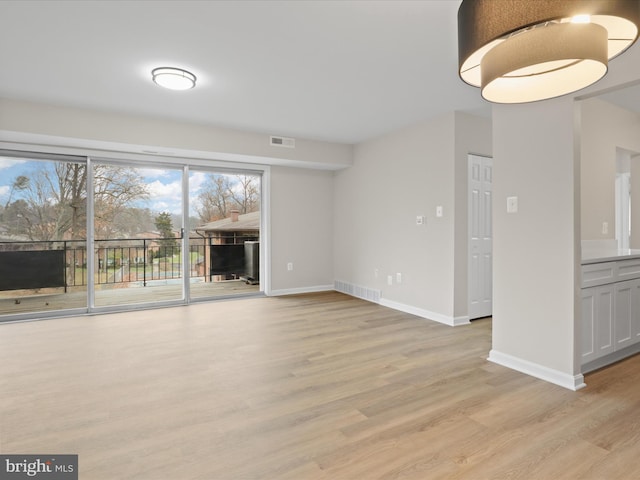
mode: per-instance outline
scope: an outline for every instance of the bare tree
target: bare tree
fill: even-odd
[[[25,181],[21,181],[22,199],[11,204],[12,208],[6,207],[5,212],[11,212],[19,229],[18,233],[26,235],[30,240],[53,240],[86,238],[87,165],[68,162],[54,162],[52,168],[50,163],[43,163],[41,168]],[[117,215],[131,206],[134,200],[148,196],[146,186],[134,169],[127,167],[104,165],[95,165],[94,172],[95,228],[97,237],[103,238],[115,232],[115,219]]]
[[[56,188],[52,185],[52,192],[57,202],[60,219],[57,235],[61,236],[68,232],[72,238],[82,238],[86,237],[86,193],[87,171],[86,166],[82,164],[62,162],[57,162],[54,168],[55,172]]]
[[[96,238],[108,238],[114,235],[122,233],[117,231],[115,221],[116,217],[126,208],[131,206],[133,201],[148,198],[148,189],[142,178],[134,168],[111,165],[95,165],[94,170],[94,226]]]
[[[202,190],[198,197],[201,206],[197,210],[201,222],[205,223],[228,217],[231,210],[237,210],[242,214],[260,210],[260,190],[259,177],[250,175],[238,175],[232,176],[224,174],[209,174]]]
[[[230,190],[230,194],[235,206],[241,214],[249,213],[259,209],[259,202],[260,196],[258,179],[256,176],[246,175],[236,175],[237,180],[234,185]]]
[[[209,174],[207,180],[204,185],[204,191],[198,195],[201,207],[196,208],[202,222],[204,223],[221,219],[227,217],[231,202],[229,177],[227,175]]]

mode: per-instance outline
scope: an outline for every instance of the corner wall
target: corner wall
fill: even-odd
[[[471,152],[489,154],[491,145],[491,121],[487,119],[453,112],[357,145],[354,152],[354,166],[335,172],[335,203],[334,207],[335,255],[335,280],[381,292],[381,304],[451,325],[467,322],[466,281],[466,238],[458,238],[467,228],[467,154]],[[443,217],[436,217],[436,206],[443,206]],[[416,225],[416,216],[425,217],[425,225]],[[463,253],[464,259],[456,258]]]

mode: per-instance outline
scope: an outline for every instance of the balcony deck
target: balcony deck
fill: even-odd
[[[38,292],[12,291],[0,291],[0,322],[3,315],[10,315],[52,311],[79,308],[86,308],[87,295],[85,287],[73,287],[66,293],[59,289],[43,289]],[[96,291],[96,306],[128,305],[180,299],[182,295],[182,286],[178,281],[172,284],[158,285],[149,285],[145,287],[126,287],[120,283],[117,288],[102,288]],[[219,298],[245,294],[257,293],[261,290],[259,285],[250,285],[241,280],[229,280],[213,282],[198,282],[190,284],[191,298]]]

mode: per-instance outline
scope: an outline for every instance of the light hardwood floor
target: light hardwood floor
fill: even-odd
[[[256,298],[146,311],[0,325],[0,453],[78,453],[81,480],[156,480],[475,479],[495,478],[524,479],[640,479],[640,355],[587,376],[587,388],[575,393],[485,361],[491,344],[491,321],[484,319],[463,327],[453,328],[332,292],[274,298]]]

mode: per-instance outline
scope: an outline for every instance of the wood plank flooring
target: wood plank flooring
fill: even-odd
[[[0,453],[78,453],[81,480],[197,480],[507,479],[640,479],[640,355],[586,376],[587,389],[572,392],[485,361],[491,344],[491,319],[477,321],[468,326],[452,328],[333,292],[272,298],[255,298],[146,311],[0,325]]]

